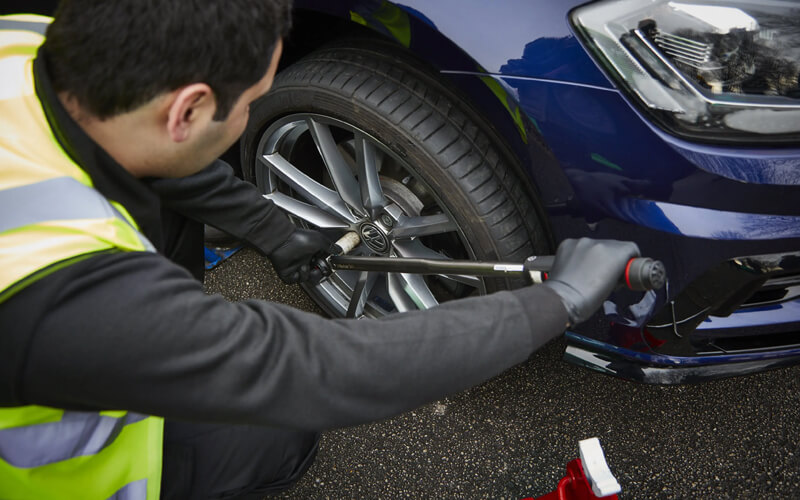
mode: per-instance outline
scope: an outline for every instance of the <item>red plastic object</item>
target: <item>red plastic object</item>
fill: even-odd
[[[556,490],[540,497],[529,497],[522,500],[592,500],[602,498],[608,500],[618,500],[618,495],[615,494],[603,497],[597,497],[592,490],[588,480],[585,475],[583,469],[580,458],[568,462],[566,469],[566,475],[560,480]]]

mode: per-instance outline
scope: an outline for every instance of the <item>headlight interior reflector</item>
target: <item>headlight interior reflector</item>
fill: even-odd
[[[705,141],[762,142],[800,143],[800,3],[795,0],[608,0],[589,4],[572,11],[572,22],[584,42],[622,88],[635,96],[636,100],[659,125],[677,134]]]

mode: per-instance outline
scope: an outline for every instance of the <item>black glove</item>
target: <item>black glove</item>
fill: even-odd
[[[568,313],[572,326],[588,319],[601,305],[618,283],[624,272],[629,260],[640,255],[638,247],[635,243],[610,240],[594,240],[588,238],[564,240],[558,247],[552,269],[548,273],[548,280],[543,284],[553,290],[561,299]]]
[[[268,255],[276,272],[282,281],[289,284],[305,282],[311,280],[317,283],[322,277],[321,272],[313,266],[312,260],[319,258],[325,258],[334,252],[334,245],[321,233],[314,230],[296,229],[282,244]]]

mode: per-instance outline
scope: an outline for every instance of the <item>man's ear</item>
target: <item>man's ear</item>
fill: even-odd
[[[216,110],[216,101],[212,90],[206,83],[194,83],[181,88],[175,91],[174,96],[168,108],[167,129],[171,139],[175,142],[183,142],[191,136],[192,131],[199,130],[208,122],[212,120]]]

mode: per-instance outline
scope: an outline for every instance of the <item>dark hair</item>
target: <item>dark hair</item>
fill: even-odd
[[[217,102],[215,120],[224,120],[235,102],[242,93],[261,79],[267,71],[276,43],[287,34],[291,24],[291,0],[61,0],[47,34],[43,49],[55,90],[71,93],[82,106],[98,118],[103,119],[135,109],[158,95],[191,83],[204,82],[212,88]]]

